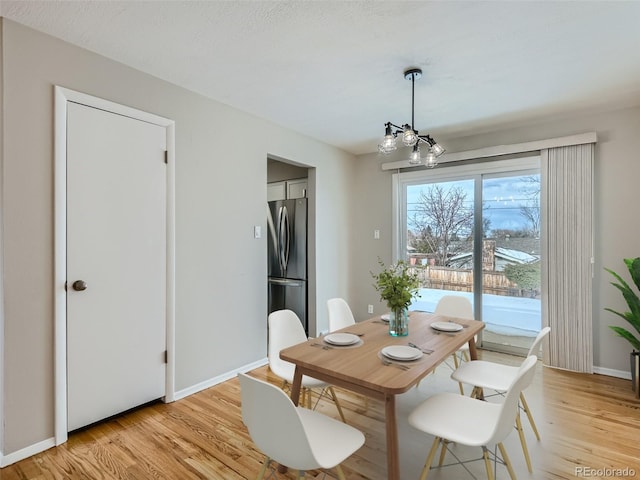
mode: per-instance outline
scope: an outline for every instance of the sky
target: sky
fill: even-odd
[[[539,187],[528,180],[534,175],[523,175],[492,178],[484,178],[483,183],[483,200],[484,206],[483,215],[490,220],[490,229],[520,229],[526,226],[527,222],[520,212],[520,207],[530,202],[531,195],[526,194]],[[474,186],[474,180],[462,180],[450,182],[440,182],[446,191],[455,186],[461,188],[466,194],[465,203],[472,207],[474,196],[473,190]],[[407,197],[409,216],[411,216],[411,206],[416,204],[420,195],[420,191],[428,189],[431,184],[424,184],[420,185],[411,185],[407,187]],[[534,176],[539,179],[539,175]]]

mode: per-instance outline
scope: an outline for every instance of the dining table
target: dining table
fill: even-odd
[[[291,390],[291,400],[298,406],[302,377],[306,375],[328,383],[384,402],[388,480],[400,479],[400,468],[395,396],[407,392],[462,346],[468,342],[470,360],[478,359],[474,337],[486,326],[480,321],[450,317],[424,312],[412,311],[409,315],[409,327],[407,336],[393,336],[389,334],[388,323],[379,316],[361,321],[330,334],[348,333],[358,337],[358,342],[343,345],[328,342],[326,334],[282,350],[279,355],[281,359],[295,364],[295,372]],[[404,354],[409,347],[415,349],[416,354],[407,359]],[[389,357],[391,351],[404,355]]]

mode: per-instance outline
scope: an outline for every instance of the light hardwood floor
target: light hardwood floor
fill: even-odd
[[[253,445],[241,420],[240,395],[238,381],[234,379],[171,404],[154,404],[116,417],[71,435],[67,443],[0,470],[0,479],[136,479],[254,479],[264,458]],[[519,479],[640,478],[640,402],[634,397],[629,381],[598,375],[583,375],[546,368],[539,364],[534,384],[525,392],[542,438],[537,442],[525,417],[523,423],[534,468],[533,475],[527,471],[516,431],[512,433],[505,443]],[[366,445],[342,465],[348,479],[383,480],[386,474],[383,408],[381,403],[337,389],[348,422],[365,433]],[[406,416],[419,402],[438,391],[458,392],[457,384],[449,379],[450,369],[443,364],[417,387],[399,397],[397,402],[402,472],[402,479],[417,479],[432,439],[412,429],[406,422]],[[458,465],[430,471],[430,480],[473,478]],[[521,358],[481,351],[482,359],[519,365]],[[478,450],[452,446],[455,454],[464,458],[478,458]],[[251,373],[257,377],[280,384],[265,366]],[[328,415],[337,417],[336,409],[330,402],[320,401],[318,409]],[[467,466],[478,478],[486,478],[482,462],[474,462]],[[295,478],[295,471],[284,474],[274,474],[273,479]],[[498,464],[497,479],[509,478],[506,470]],[[307,472],[307,478],[322,478],[321,472]]]

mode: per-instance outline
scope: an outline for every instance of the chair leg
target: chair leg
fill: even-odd
[[[454,364],[456,371],[459,367],[459,362],[458,357],[456,352],[455,351],[452,355],[454,360]],[[464,390],[463,385],[460,381],[459,383],[458,381],[459,385],[460,394],[464,396]]]
[[[498,446],[502,456],[502,458],[506,466],[510,476],[511,480],[517,480],[516,476],[511,463],[504,446],[502,443],[499,443]]]
[[[463,355],[464,360],[467,362],[469,362],[470,361],[468,353],[465,349],[462,353]]]
[[[538,441],[540,441],[540,436],[539,434],[531,413],[523,393],[521,391],[520,398],[521,402],[524,410],[528,418],[535,435]]]
[[[532,467],[525,436],[523,430],[520,418],[520,414],[518,410],[516,417],[516,428],[518,432],[520,439],[521,444],[529,472],[532,473]]]
[[[307,408],[311,410],[313,407],[312,389],[308,387],[307,392]]]
[[[435,437],[434,441],[427,457],[425,464],[421,473],[420,480],[426,480],[428,473],[436,453],[439,445],[442,440],[440,437]]]
[[[305,471],[303,470],[298,470],[298,479],[304,479],[305,477]]]
[[[338,399],[338,398],[332,386],[329,386],[328,389],[330,393],[338,411],[343,423],[347,423],[340,405]]]
[[[485,465],[488,480],[494,480],[494,478],[493,471],[491,467],[491,463],[488,450],[486,447],[482,447],[483,451],[483,457]]]
[[[441,449],[438,466],[442,466],[443,463],[446,455],[447,449],[447,444],[450,442],[444,438],[441,443]]]
[[[271,460],[269,457],[266,457],[261,470],[256,478],[256,480],[260,480],[263,479],[264,476],[268,466]]]
[[[342,470],[340,465],[338,464],[335,468],[338,475],[338,479],[341,480],[346,480],[346,478]]]

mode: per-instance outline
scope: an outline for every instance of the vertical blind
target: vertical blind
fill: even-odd
[[[593,373],[592,311],[593,243],[593,177],[594,143],[541,150],[541,197],[544,219],[542,236],[542,285],[544,294],[542,301],[542,323],[551,327],[548,348],[544,349],[545,363],[551,366],[579,372]]]

